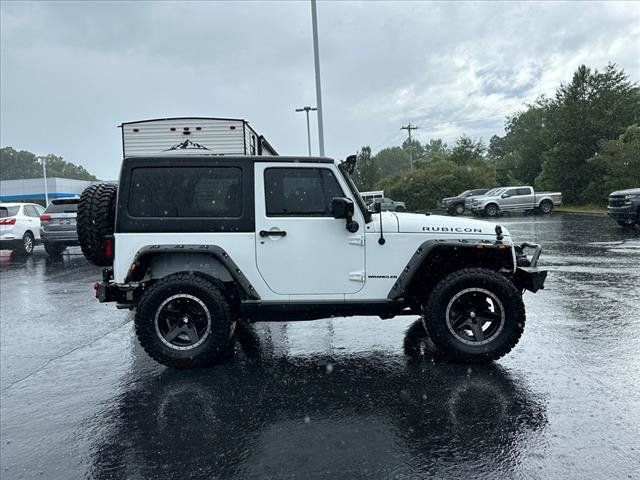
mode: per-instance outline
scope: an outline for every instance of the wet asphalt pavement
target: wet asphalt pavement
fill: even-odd
[[[640,231],[625,232],[603,216],[556,214],[545,217],[528,216],[503,219],[516,241],[537,241],[545,247],[540,264],[551,270],[544,292],[525,295],[528,323],[518,347],[494,365],[469,367],[433,361],[420,347],[420,338],[404,334],[416,319],[405,317],[388,320],[359,317],[308,322],[262,324],[240,331],[235,356],[223,365],[205,370],[173,371],[153,363],[135,343],[130,313],[93,300],[91,283],[99,278],[100,269],[89,265],[76,249],[56,262],[48,261],[41,247],[26,261],[4,262],[0,267],[0,413],[1,419],[0,478],[9,479],[301,478],[640,478]]]

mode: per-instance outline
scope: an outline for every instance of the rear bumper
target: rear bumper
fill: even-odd
[[[117,284],[106,281],[101,282],[97,282],[93,285],[95,292],[95,298],[97,298],[100,303],[115,302],[120,306],[127,308],[133,306],[137,301],[139,297],[141,288],[139,284]]]
[[[70,246],[73,245],[78,245],[78,239],[76,231],[47,231],[41,230],[40,233],[41,239],[43,242],[58,243],[63,243]]]

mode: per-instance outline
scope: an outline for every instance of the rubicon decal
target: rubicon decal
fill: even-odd
[[[452,227],[436,226],[438,227],[430,226],[423,226],[422,230],[426,232],[434,232],[441,233],[445,232],[458,233],[481,233],[484,231],[480,228],[460,227]]]
[[[368,275],[368,278],[371,279],[395,279],[399,277],[396,275]]]

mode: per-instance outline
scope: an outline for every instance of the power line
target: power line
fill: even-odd
[[[408,134],[409,145],[410,165],[410,169],[412,172],[413,168],[413,153],[412,155],[413,147],[411,140],[412,140],[411,135],[412,130],[416,130],[420,127],[413,125],[412,126],[410,122],[408,125],[404,126],[401,127],[401,130],[407,130]]]

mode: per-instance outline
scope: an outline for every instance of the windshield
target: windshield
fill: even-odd
[[[467,190],[463,192],[459,195],[461,197],[465,197],[469,196],[472,192],[471,190]]]
[[[0,207],[0,218],[12,217],[16,215],[19,209],[19,206],[8,206],[10,207],[2,206],[4,207]]]

